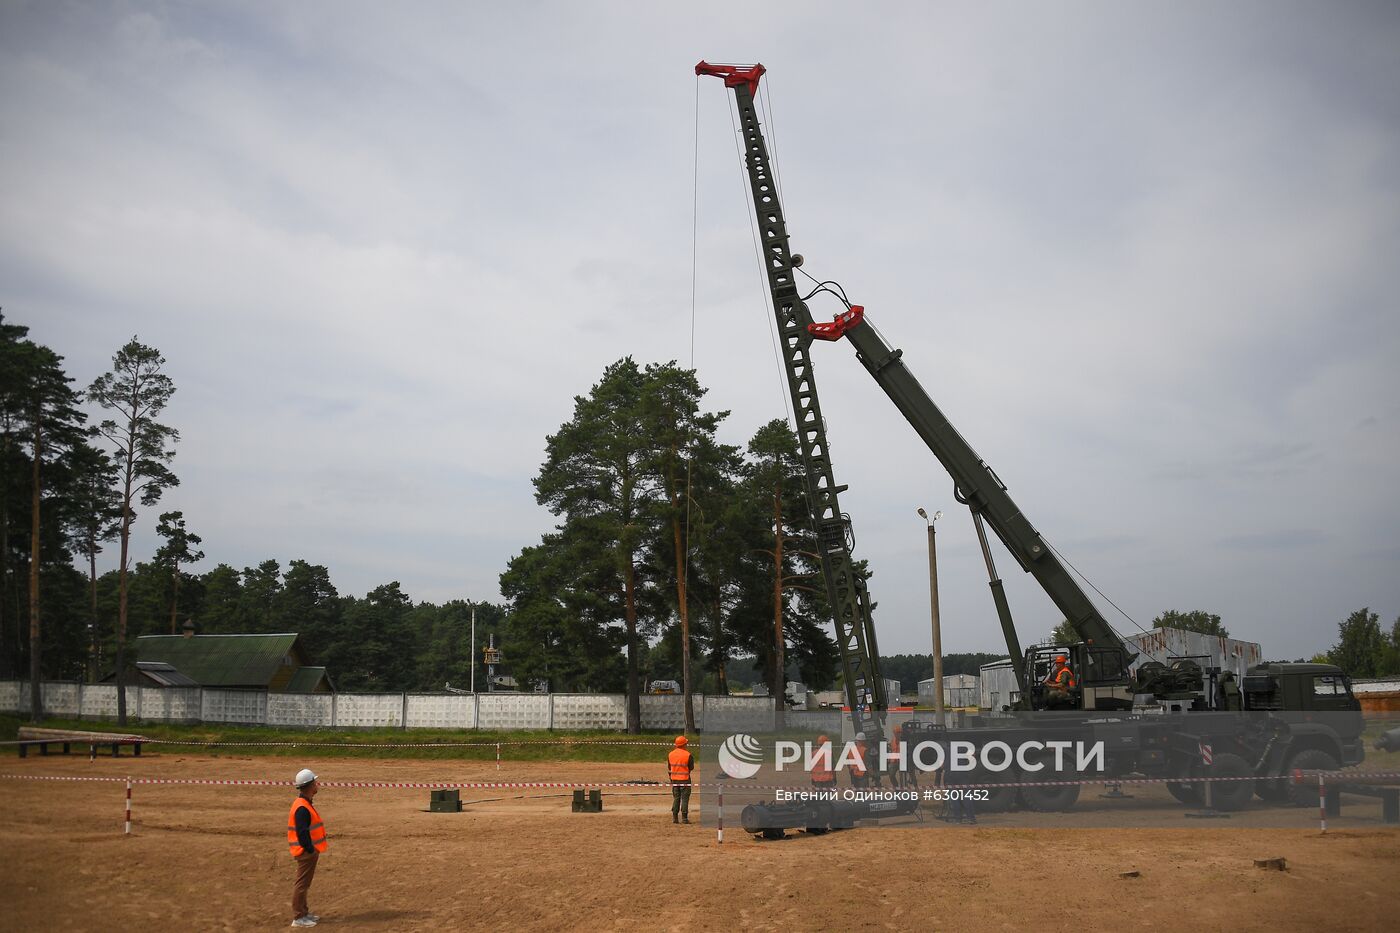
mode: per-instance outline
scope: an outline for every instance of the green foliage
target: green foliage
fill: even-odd
[[[1229,638],[1229,632],[1221,623],[1221,616],[1201,610],[1182,612],[1175,610],[1167,610],[1153,620],[1153,628],[1170,628]]]
[[[182,511],[171,511],[160,515],[157,528],[158,535],[164,540],[164,544],[156,551],[155,562],[166,569],[170,576],[170,634],[177,634],[177,620],[181,585],[188,575],[181,571],[181,566],[203,560],[204,552],[197,549],[203,538],[187,530]]]
[[[1330,660],[1353,678],[1365,678],[1382,676],[1399,671],[1386,670],[1390,655],[1395,650],[1394,638],[1396,627],[1392,628],[1391,638],[1387,638],[1381,631],[1378,614],[1364,608],[1351,613],[1338,627],[1340,640],[1329,652]]]
[[[87,399],[117,415],[101,422],[97,432],[113,446],[121,490],[122,517],[118,533],[120,545],[116,646],[117,684],[125,683],[125,647],[128,629],[128,584],[130,532],[136,500],[146,507],[158,502],[165,490],[180,483],[169,467],[179,435],[177,430],[157,421],[176,389],[171,378],[160,370],[166,361],[156,349],[142,345],[135,336],[114,355],[112,370],[94,380],[87,390]],[[126,722],[126,691],[118,690],[118,722]]]
[[[900,681],[902,692],[911,693],[916,690],[919,682],[933,677],[933,658],[931,654],[901,654],[883,657],[880,661],[882,676]],[[943,676],[959,674],[979,674],[981,666],[1003,658],[1004,654],[980,652],[945,654],[943,660]]]
[[[1072,627],[1068,619],[1062,619],[1060,623],[1042,640],[1041,644],[1062,645],[1073,645],[1082,640]]]
[[[62,357],[49,348],[27,339],[28,327],[6,323],[0,313],[0,676],[26,675],[35,684],[32,699],[36,719],[42,714],[37,682],[49,669],[67,667],[62,657],[52,664],[45,658],[45,642],[66,643],[65,627],[75,624],[69,617],[81,611],[80,592],[72,587],[73,529],[76,516],[73,501],[81,481],[80,464],[90,460],[84,414],[77,409],[78,397],[62,367]]]

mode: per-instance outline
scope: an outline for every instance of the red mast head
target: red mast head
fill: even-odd
[[[762,64],[744,65],[718,65],[710,64],[702,60],[695,66],[695,74],[701,75],[723,76],[726,87],[736,87],[740,85],[747,85],[751,96],[756,96],[760,78],[767,71]]]

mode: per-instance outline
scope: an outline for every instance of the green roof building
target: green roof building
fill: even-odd
[[[278,634],[210,635],[158,635],[138,637],[135,641],[136,662],[163,662],[202,687],[261,689],[279,693],[333,693],[333,686],[325,668],[309,666],[297,633]]]

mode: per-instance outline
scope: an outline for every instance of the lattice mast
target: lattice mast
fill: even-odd
[[[809,350],[813,339],[808,327],[814,321],[796,286],[788,233],[754,99],[764,69],[763,65],[714,65],[701,61],[695,74],[721,77],[734,92],[746,154],[745,160],[760,236],[762,253],[777,323],[814,523],[825,586],[840,649],[847,701],[856,727],[874,744],[884,735],[879,715],[888,706],[881,672],[867,589],[855,569],[849,518],[841,512],[837,496],[848,487],[836,483]]]

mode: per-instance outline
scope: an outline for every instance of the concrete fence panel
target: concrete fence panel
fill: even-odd
[[[475,699],[472,695],[449,694],[409,694],[407,698],[407,728],[468,729],[473,727],[475,714]]]
[[[774,723],[773,699],[764,697],[708,696],[704,705],[704,721],[699,724],[702,729],[713,732],[760,732],[772,730]]]
[[[117,687],[112,684],[93,684],[84,686],[81,701],[80,718],[87,719],[114,720],[117,716]]]
[[[550,697],[546,694],[488,694],[478,694],[479,710],[478,727],[482,729],[524,729],[541,730],[550,728]]]
[[[18,713],[19,709],[21,681],[0,681],[0,712]]]
[[[200,719],[205,722],[214,722],[240,724],[265,724],[267,720],[267,695],[266,691],[205,688],[201,692],[201,706]]]
[[[683,697],[679,695],[643,695],[639,698],[641,702],[641,731],[674,731],[678,733],[684,729],[684,714]],[[697,715],[700,697],[692,697],[697,706]]]
[[[843,715],[840,711],[828,710],[791,710],[786,713],[785,720],[789,728],[809,730],[818,733],[827,733],[835,742],[841,731]]]
[[[201,689],[197,687],[164,688],[150,687],[139,688],[141,695],[140,703],[143,720],[177,723],[194,723],[200,721],[202,712]]]
[[[79,714],[81,685],[77,683],[46,682],[41,685],[42,696],[41,701],[45,715],[66,718],[76,718]]]
[[[269,694],[267,700],[267,724],[274,726],[286,726],[312,728],[323,728],[332,726],[333,698],[332,694]]]
[[[555,694],[551,696],[553,704],[553,717],[552,728],[563,730],[586,730],[593,729],[622,731],[626,729],[626,697],[622,695],[584,694]]]
[[[404,695],[400,693],[386,694],[342,694],[336,695],[336,713],[334,726],[338,728],[352,727],[363,728],[399,728],[403,727]]]

